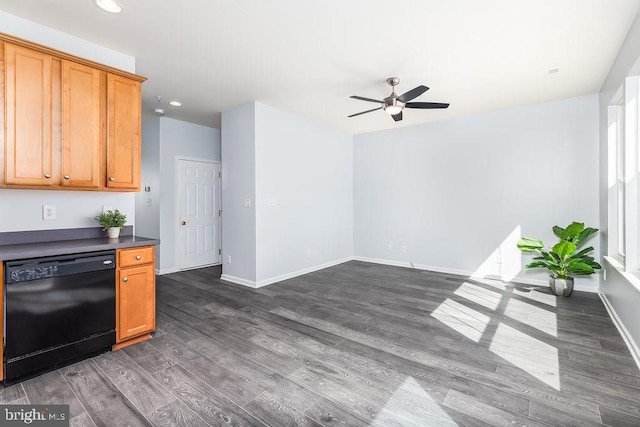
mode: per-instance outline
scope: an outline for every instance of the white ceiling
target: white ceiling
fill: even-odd
[[[100,11],[91,0],[0,0],[1,10],[136,57],[137,73],[149,78],[143,86],[143,108],[147,114],[157,106],[156,95],[162,96],[166,116],[219,128],[221,111],[255,100],[301,115],[326,125],[353,134],[408,125],[598,92],[640,5],[640,0],[349,0],[184,0],[119,0],[125,11],[117,16]],[[353,118],[345,116],[372,108],[377,105],[348,98],[352,94],[381,100],[391,92],[385,81],[389,76],[400,76],[398,95],[422,83],[431,89],[414,101],[451,102],[448,110],[406,110],[402,122],[395,123],[385,112],[378,111]],[[180,109],[165,104],[173,98],[185,103]],[[546,71],[557,67],[560,71],[551,77]]]

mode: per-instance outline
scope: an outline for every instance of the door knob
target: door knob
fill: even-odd
[[[116,180],[115,177],[110,177],[109,180],[110,181],[112,182]]]
[[[181,225],[183,225],[183,226],[187,224],[186,221],[182,220],[184,221],[181,221]]]
[[[68,180],[69,178],[70,180],[70,176],[68,175],[64,175],[64,178]]]
[[[136,258],[136,260],[141,260],[141,256],[139,255],[137,255]]]
[[[128,277],[124,277],[123,280],[123,282],[128,282]]]
[[[44,177],[46,178],[50,178],[52,176],[50,174],[46,173],[45,173]]]

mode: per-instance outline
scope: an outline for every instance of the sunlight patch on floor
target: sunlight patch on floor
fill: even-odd
[[[473,281],[479,283],[490,286],[492,287],[503,291],[507,289],[505,283],[500,280],[484,278],[473,278]]]
[[[489,347],[492,352],[546,384],[559,391],[560,388],[558,350],[554,347],[500,322]]]
[[[438,306],[431,314],[431,316],[475,342],[479,342],[490,320],[490,317],[470,308],[451,299],[447,298],[443,303]]]
[[[557,299],[554,295],[536,291],[532,289],[524,290],[514,289],[513,292],[515,295],[527,298],[553,307],[557,307]]]
[[[492,310],[496,310],[502,298],[501,294],[467,282],[465,282],[453,293],[455,294]]]
[[[505,311],[505,315],[513,319],[530,326],[555,337],[557,337],[557,323],[556,314],[552,312],[525,302],[515,299],[510,299],[507,304]]]
[[[405,427],[416,426],[458,426],[433,398],[420,385],[414,378],[408,377],[393,394],[382,409],[378,413],[370,425],[375,427],[390,426],[401,426]]]

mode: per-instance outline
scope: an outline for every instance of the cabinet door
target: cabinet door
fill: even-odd
[[[140,135],[141,119],[141,104],[140,83],[117,75],[107,74],[107,188],[119,189],[140,190],[140,167],[141,145]]]
[[[62,185],[72,187],[97,188],[101,187],[102,137],[102,83],[103,73],[97,69],[65,60],[62,65]]]
[[[125,340],[155,330],[155,273],[153,263],[145,266],[126,268],[118,270],[117,301],[117,324],[116,328],[117,342],[121,342]]]
[[[6,116],[5,129],[6,133],[5,150],[5,183],[17,185],[51,185],[53,176],[52,161],[53,157],[52,142],[52,56],[29,49],[5,43],[5,87]]]

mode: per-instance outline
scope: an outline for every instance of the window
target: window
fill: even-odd
[[[625,79],[624,87],[620,89],[612,104],[608,109],[608,165],[609,169],[608,178],[608,254],[617,258],[622,262],[626,270],[635,272],[640,267],[640,216],[638,212],[640,197],[639,148],[639,137],[638,130],[639,114],[638,103],[640,92],[640,77],[636,76]]]
[[[617,234],[617,255],[624,264],[625,242],[625,186],[624,163],[625,165],[624,135],[623,114],[624,110],[622,104],[619,105],[614,107],[615,129],[612,131],[615,133],[616,157],[616,178],[617,202],[616,200],[617,208],[616,222]]]

